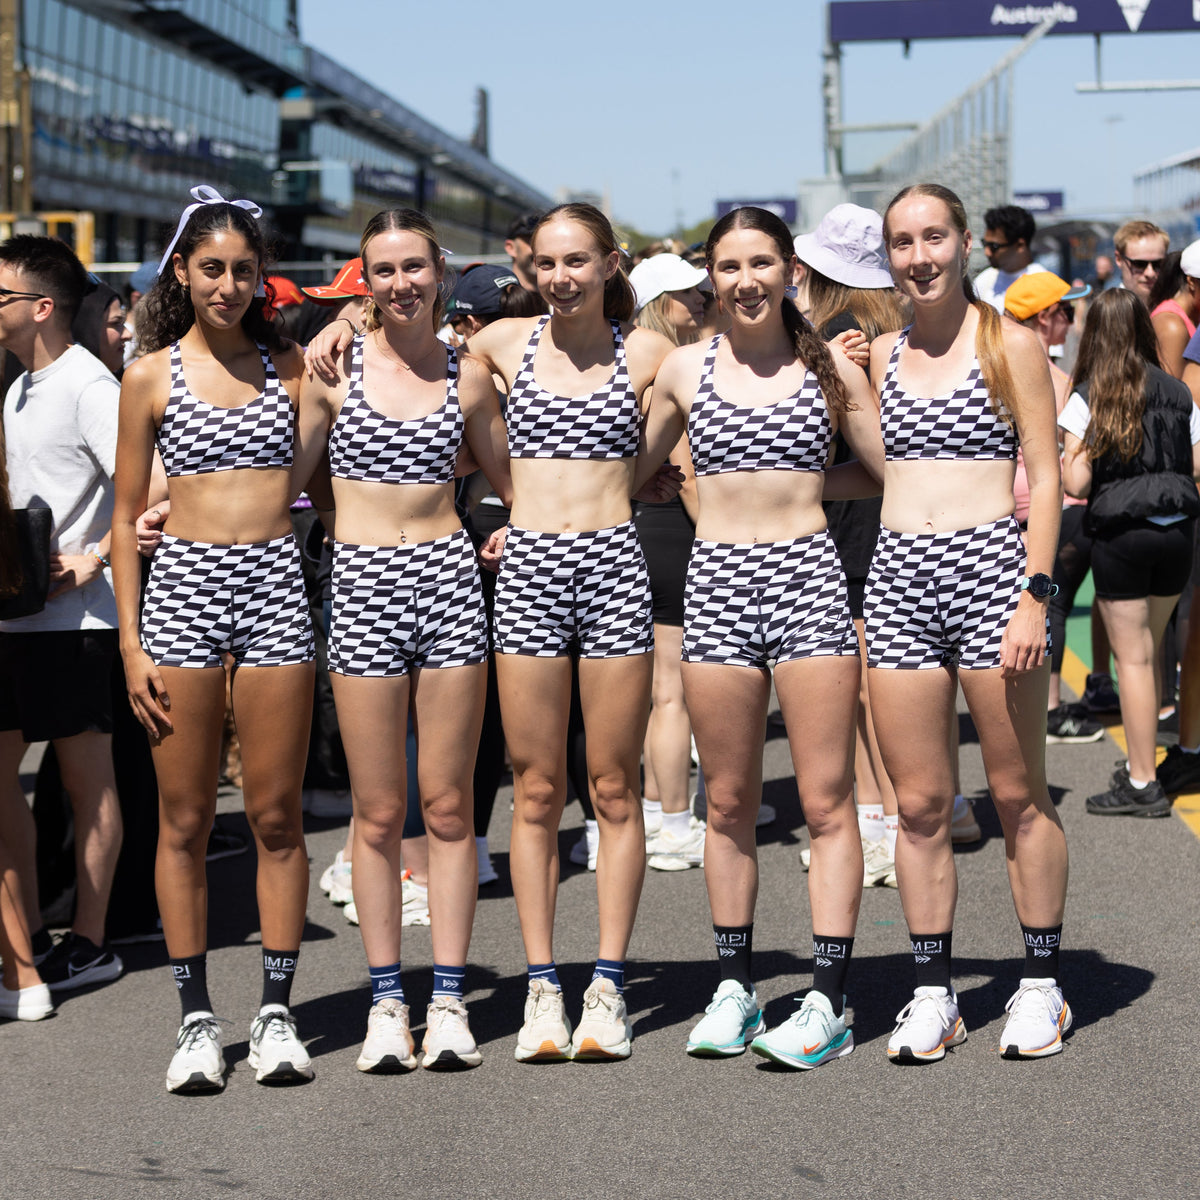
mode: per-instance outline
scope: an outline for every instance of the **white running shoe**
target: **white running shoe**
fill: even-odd
[[[778,1027],[754,1039],[750,1049],[756,1054],[786,1066],[802,1070],[812,1069],[830,1060],[850,1054],[854,1048],[853,1036],[845,1021],[845,1000],[843,996],[843,1014],[835,1017],[829,999],[819,991],[811,990],[805,997],[799,1009]]]
[[[417,884],[413,881],[409,872],[405,871],[402,877],[402,927],[429,926],[431,922],[428,901],[428,889]]]
[[[223,1057],[220,1021],[209,1011],[196,1011],[186,1015],[177,1035],[177,1046],[166,1075],[166,1090],[173,1093],[192,1093],[224,1090],[226,1062]]]
[[[388,1074],[414,1070],[417,1064],[409,1023],[409,1007],[398,999],[386,998],[371,1007],[368,1016],[366,1039],[355,1065],[358,1070],[365,1073]]]
[[[420,1066],[430,1070],[453,1070],[478,1066],[483,1059],[469,1028],[467,1010],[462,1000],[447,996],[434,997],[427,1009],[427,1027],[422,1045],[423,1055]]]
[[[625,1000],[610,979],[598,978],[592,980],[585,992],[582,1015],[571,1039],[571,1057],[575,1060],[612,1060],[629,1058],[631,1051],[632,1027],[628,1019]]]
[[[869,887],[885,883],[889,874],[894,876],[895,864],[894,857],[884,839],[863,841],[864,873],[862,886]]]
[[[516,1060],[522,1062],[562,1061],[570,1058],[572,1045],[570,1024],[566,1015],[562,992],[552,984],[542,979],[530,980],[524,1012],[524,1022],[519,1032],[515,1052]]]
[[[475,837],[478,871],[478,886],[484,886],[497,881],[499,876],[490,857],[487,837]]]
[[[310,1058],[298,1035],[295,1019],[284,1005],[265,1005],[251,1024],[248,1060],[250,1067],[256,1071],[256,1081],[260,1083],[291,1083],[312,1080],[314,1073]]]
[[[663,871],[680,871],[703,866],[706,824],[690,816],[688,832],[681,838],[667,829],[663,829],[648,850],[649,856],[646,864],[653,869]]]
[[[807,846],[800,849],[799,855],[803,871],[809,871],[811,864],[811,846]]]
[[[28,987],[11,990],[0,984],[0,1016],[14,1020],[33,1021],[40,1020],[52,1014],[55,1007],[49,988],[46,983],[40,982]]]
[[[347,922],[358,927],[360,923],[355,902],[352,900],[342,907],[342,912]]]
[[[913,998],[897,1016],[897,1025],[887,1045],[887,1056],[893,1061],[907,1063],[927,1063],[943,1059],[946,1048],[958,1045],[966,1040],[967,1033],[959,1013],[956,994],[944,987],[921,986],[915,989]]]
[[[1017,991],[1005,1005],[1009,1016],[1000,1039],[1001,1056],[1007,1059],[1039,1058],[1059,1053],[1062,1048],[1062,1038],[1072,1026],[1073,1018],[1071,1011],[1054,979],[1046,978],[1022,978]]]
[[[695,1057],[726,1057],[742,1054],[750,1042],[766,1028],[755,990],[747,991],[741,983],[735,980],[723,980],[705,1010],[705,1014],[692,1030],[687,1041],[686,1052]]]
[[[585,866],[590,871],[596,871],[599,842],[598,822],[585,819],[584,831],[569,853],[569,861],[576,865]]]
[[[333,863],[322,875],[320,885],[333,905],[343,906],[353,901],[352,880],[352,863],[343,861],[343,851],[339,851]]]

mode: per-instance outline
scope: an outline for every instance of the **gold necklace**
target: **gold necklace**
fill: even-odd
[[[378,352],[384,357],[410,373],[422,362],[436,350],[438,346],[433,347],[411,363],[407,363],[389,349],[384,349],[386,338],[380,338],[378,329],[374,333],[374,343]]]

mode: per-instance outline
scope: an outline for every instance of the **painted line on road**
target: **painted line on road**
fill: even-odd
[[[1081,698],[1086,685],[1088,667],[1069,645],[1065,648],[1061,679]],[[1173,810],[1198,839],[1200,836],[1200,794],[1179,794],[1174,801]],[[1118,722],[1106,726],[1106,730],[1123,753],[1127,754],[1128,749],[1122,723]],[[1156,761],[1162,762],[1166,752],[1163,747],[1156,747]]]

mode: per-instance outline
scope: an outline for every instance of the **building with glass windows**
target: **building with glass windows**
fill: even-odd
[[[480,150],[441,130],[299,39],[294,0],[0,0],[0,46],[14,46],[10,61],[0,61],[0,112],[6,119],[0,144],[7,210],[88,210],[95,214],[95,258],[112,263],[156,258],[194,184],[209,183],[226,195],[251,197],[263,204],[277,229],[281,259],[343,259],[356,253],[365,220],[383,207],[412,206],[427,212],[459,253],[497,253],[510,220],[521,211],[550,207],[550,199],[494,163]]]

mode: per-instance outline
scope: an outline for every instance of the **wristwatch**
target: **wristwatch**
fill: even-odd
[[[1045,600],[1058,594],[1058,585],[1054,584],[1050,576],[1043,573],[1037,573],[1032,576],[1023,577],[1019,590],[1023,591],[1027,590],[1036,600]]]

